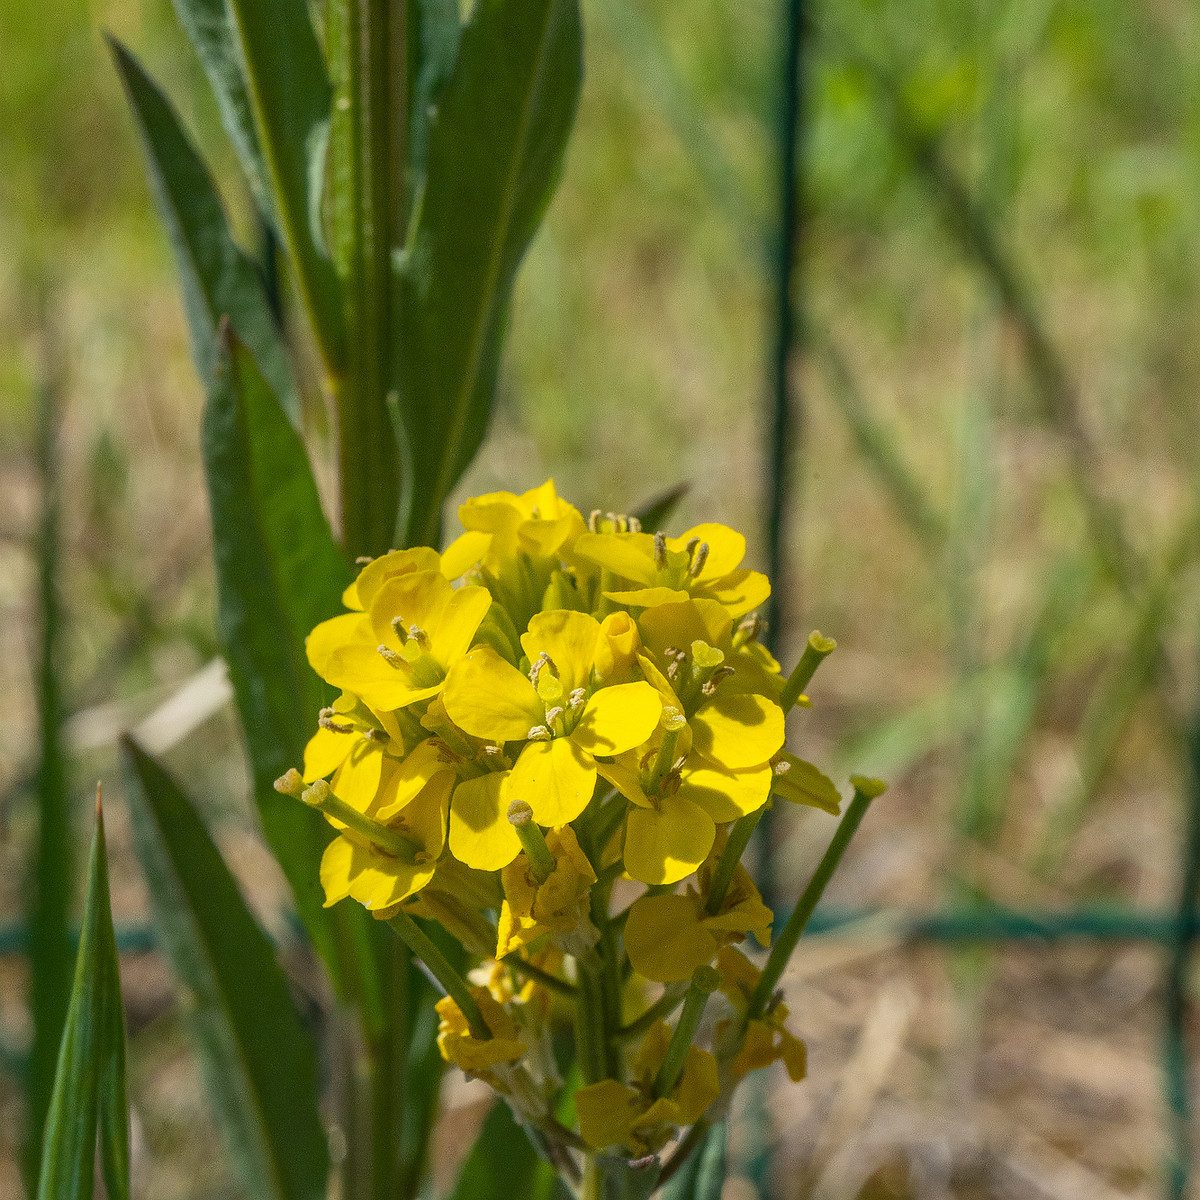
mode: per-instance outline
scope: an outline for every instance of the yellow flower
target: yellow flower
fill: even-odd
[[[500,958],[548,933],[571,936],[588,917],[588,897],[596,876],[591,864],[580,848],[574,832],[569,825],[550,831],[546,836],[546,843],[555,861],[555,868],[542,884],[536,881],[526,854],[521,854],[503,869],[501,876],[505,894],[500,913],[496,957]]]
[[[632,877],[648,884],[671,884],[687,876],[706,860],[715,840],[716,824],[731,821],[762,806],[768,798],[773,777],[769,761],[736,772],[712,763],[690,749],[691,732],[678,708],[664,708],[663,726],[647,753],[628,752],[611,763],[597,763],[597,769],[632,805],[626,820],[624,856],[626,870]]]
[[[411,570],[386,576],[372,591],[368,611],[341,615],[318,625],[309,636],[306,647],[310,664],[328,683],[358,696],[375,711],[392,711],[434,697],[441,689],[449,666],[466,652],[492,601],[485,587],[471,586],[454,589],[442,573],[431,570]]]
[[[582,534],[574,546],[576,555],[637,586],[630,588],[609,588],[603,595],[613,602],[647,608],[700,596],[720,603],[732,617],[739,617],[762,604],[770,595],[770,582],[761,573],[739,568],[746,549],[745,537],[724,525],[711,523],[698,525],[677,538],[639,532]]]
[[[643,680],[597,689],[592,673],[601,625],[584,613],[560,610],[536,614],[520,642],[533,665],[527,676],[483,645],[452,665],[442,700],[452,721],[470,735],[500,743],[523,742],[504,787],[507,798],[528,801],[540,826],[561,827],[577,817],[591,800],[597,778],[595,757],[617,755],[640,744],[654,731],[662,705],[656,690]],[[492,830],[512,847],[508,862],[517,852],[507,829],[507,805],[496,803],[477,812],[472,824],[477,833]]]
[[[347,608],[360,612],[368,609],[378,591],[389,579],[402,574],[420,571],[440,571],[448,580],[457,577],[445,570],[443,559],[436,550],[426,547],[416,547],[404,550],[395,550],[367,562],[354,582],[347,587],[341,599]]]
[[[664,894],[640,897],[632,906],[624,930],[625,948],[634,969],[645,978],[657,982],[671,982],[690,978],[696,968],[711,962],[723,943],[741,939],[750,932],[765,946],[769,944],[772,916],[744,868],[739,863],[719,911],[714,916],[707,913],[702,896],[690,887],[684,895]]]
[[[660,1020],[648,1032],[633,1063],[635,1086],[628,1086],[610,1079],[579,1089],[574,1096],[581,1134],[587,1143],[597,1149],[619,1144],[627,1145],[636,1156],[656,1151],[672,1137],[676,1126],[695,1124],[719,1094],[717,1063],[711,1054],[694,1046],[690,1047],[679,1081],[667,1097],[654,1098],[653,1083],[670,1043],[671,1029]]]
[[[493,1037],[488,1040],[478,1039],[471,1035],[468,1023],[457,1003],[448,995],[434,1005],[440,1019],[437,1043],[443,1059],[457,1065],[466,1072],[486,1073],[491,1067],[520,1058],[525,1052],[516,1023],[484,986],[469,989]]]
[[[353,696],[343,693],[333,705],[321,711],[319,728],[305,747],[303,781],[308,784],[332,775],[331,787],[337,795],[361,811],[366,812],[380,788],[384,774],[402,756],[404,743],[393,714],[372,712]]]
[[[806,1076],[806,1050],[804,1042],[789,1032],[783,1025],[790,1012],[784,1004],[778,1002],[769,1007],[763,1019],[748,1021],[744,1042],[730,1065],[733,1074],[738,1077],[781,1060],[792,1082],[799,1082]],[[744,1012],[762,974],[739,951],[731,947],[724,947],[720,952],[718,962],[724,981],[721,987],[741,1016]],[[718,1026],[718,1037],[722,1035],[722,1029]]]
[[[384,846],[359,830],[348,828],[333,816],[327,819],[342,832],[325,848],[319,874],[326,894],[326,908],[350,895],[379,917],[389,916],[403,900],[420,890],[433,878],[437,860],[445,844],[447,813],[454,776],[437,758],[437,749],[430,743],[422,743],[407,759],[389,769],[377,793],[363,815],[401,839],[401,846]]]

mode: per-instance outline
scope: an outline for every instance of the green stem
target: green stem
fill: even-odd
[[[666,1054],[654,1081],[654,1094],[659,1097],[668,1096],[677,1084],[709,997],[721,985],[722,977],[720,972],[709,966],[700,966],[694,971],[681,1013],[672,1035]]]
[[[821,663],[836,647],[836,640],[822,636],[818,631],[813,631],[810,635],[802,656],[785,684],[779,703],[785,714],[791,710],[811,680]]]
[[[456,1003],[467,1020],[471,1035],[478,1040],[491,1040],[492,1034],[466,982],[427,935],[406,912],[401,911],[387,921],[409,948],[425,965],[443,989]]]
[[[632,1022],[617,1029],[611,1036],[612,1040],[621,1041],[632,1040],[645,1033],[659,1020],[668,1018],[679,1005],[687,994],[689,985],[678,983],[668,984],[660,998]]]
[[[606,1056],[604,1042],[603,1002],[596,970],[578,961],[579,977],[576,1000],[576,1031],[577,1055],[584,1085],[596,1083],[606,1078]]]
[[[502,964],[518,974],[535,981],[563,996],[576,997],[577,989],[568,982],[523,959],[511,955],[501,960]]]
[[[854,797],[821,861],[796,905],[783,931],[772,948],[748,1007],[743,1026],[750,1020],[761,1018],[779,981],[784,969],[818,902],[836,869],[848,845],[872,801],[884,792],[886,786],[877,780],[853,777],[851,781],[855,788]]]
[[[711,882],[705,908],[710,915],[716,915],[721,909],[737,866],[746,847],[766,808],[765,804],[758,809],[739,818],[732,826]]]

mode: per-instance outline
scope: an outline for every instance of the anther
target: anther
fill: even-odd
[[[703,541],[697,548],[688,571],[690,577],[694,578],[698,577],[705,565],[709,552],[709,544]]]
[[[666,545],[666,536],[664,532],[660,530],[654,534],[654,556],[657,569],[661,570],[665,570],[668,565]]]
[[[549,729],[544,725],[537,725],[530,728],[526,736],[526,740],[533,741],[545,741],[552,740],[552,735]]]
[[[640,519],[635,516],[626,517],[628,529],[631,532],[638,533],[642,532],[642,525]]]
[[[490,743],[483,745],[483,754],[494,757],[503,755],[503,747],[499,745]]]
[[[546,711],[546,726],[552,726],[554,722],[563,716],[564,709],[560,706],[556,706]]]
[[[395,616],[390,623],[392,628],[399,641],[403,644],[408,640],[408,632],[404,625],[403,616]]]
[[[572,710],[577,708],[585,702],[586,698],[586,690],[582,687],[572,690],[568,697],[568,705]]]
[[[595,509],[589,514],[588,523],[588,528],[590,532],[595,533],[599,532],[599,522],[601,515],[601,510]]]
[[[685,546],[685,549],[690,561],[695,553],[700,541],[699,537],[694,536],[689,539]]]
[[[355,731],[352,726],[335,722],[333,718],[335,710],[331,708],[323,708],[319,714],[319,725],[331,732],[342,734],[348,734]]]
[[[415,624],[409,626],[408,634],[411,640],[415,641],[422,651],[428,651],[430,643],[428,635],[426,631]]]
[[[773,774],[778,777],[786,775],[792,769],[792,764],[786,760],[781,760],[773,765]]]
[[[407,660],[403,655],[392,650],[385,645],[381,644],[376,648],[381,657],[390,665],[397,668],[407,665]]]
[[[374,561],[372,556],[365,555],[356,557],[355,561],[356,565],[364,566]]]

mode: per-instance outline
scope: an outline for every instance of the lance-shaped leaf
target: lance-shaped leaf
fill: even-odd
[[[274,206],[270,191],[267,172],[256,130],[249,96],[242,73],[236,35],[224,0],[172,0],[175,12],[203,67],[216,100],[224,127],[237,154],[263,219],[273,221]]]
[[[54,1088],[44,1133],[38,1200],[92,1200],[98,1128],[103,1179],[109,1200],[128,1200],[130,1194],[128,1119],[125,1078],[125,1039],[117,952],[111,917],[103,821],[98,797],[96,827],[90,855],[85,910],[69,1008],[58,1060]]]
[[[437,544],[442,503],[480,445],[491,413],[506,316],[516,272],[557,181],[580,90],[582,41],[578,0],[479,0],[463,33],[454,70],[429,132],[425,189],[415,233],[401,267],[403,349],[398,386],[405,453],[403,530],[407,544]]]
[[[155,923],[175,974],[188,999],[184,1009],[233,1164],[247,1194],[258,1200],[324,1200],[328,1167],[326,1140],[317,1109],[316,1064],[313,1043],[301,1025],[270,943],[250,913],[235,882],[193,806],[167,772],[128,737],[121,744],[136,784],[130,789],[133,836],[148,887]]]
[[[228,0],[229,10],[239,40],[245,80],[259,140],[268,169],[281,237],[294,267],[299,288],[327,368],[338,373],[345,361],[346,335],[340,283],[332,262],[323,251],[320,227],[320,167],[328,134],[332,93],[323,58],[305,0],[277,0],[267,5],[258,0]]]
[[[113,39],[110,44],[147,152],[152,186],[178,262],[195,361],[204,386],[211,390],[218,352],[217,333],[221,317],[227,315],[239,339],[246,345],[295,426],[300,424],[299,402],[287,350],[270,307],[257,268],[235,242],[215,184],[170,103],[125,47]]]
[[[217,588],[217,630],[229,667],[252,769],[256,800],[266,836],[292,887],[300,914],[337,983],[352,989],[345,962],[372,934],[365,911],[354,905],[325,910],[319,879],[320,857],[333,832],[319,814],[273,790],[273,780],[302,762],[306,741],[316,729],[323,687],[305,659],[304,640],[315,624],[342,611],[341,594],[351,575],[324,517],[305,450],[250,356],[226,325],[219,339],[219,355],[203,423],[203,448],[212,517]]]

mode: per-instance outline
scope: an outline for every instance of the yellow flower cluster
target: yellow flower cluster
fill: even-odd
[[[622,953],[641,978],[670,985],[727,956],[749,933],[767,945],[772,917],[744,869],[726,870],[718,896],[712,890],[732,824],[765,807],[773,795],[837,811],[838,793],[816,768],[785,753],[781,668],[758,640],[763,624],[753,612],[771,593],[767,577],[742,566],[746,540],[722,524],[701,524],[677,538],[643,531],[636,519],[595,512],[587,520],[548,483],[525,494],[495,493],[467,501],[458,511],[465,532],[441,554],[427,547],[391,552],[366,564],[343,598],[348,611],[317,626],[306,643],[310,664],[332,690],[304,757],[302,784],[293,772],[278,784],[323,812],[337,830],[320,867],[327,905],[352,897],[380,918],[434,917],[471,950],[570,992]],[[588,1144],[657,1149],[672,1126],[694,1122],[717,1095],[717,1061],[693,1047],[669,1093],[656,1095],[653,1084],[672,1035],[662,1022],[650,1026],[625,1085],[622,1065],[578,1094],[580,1126]],[[475,1025],[450,996],[442,1002],[440,1044],[445,1057],[496,1080],[535,1043],[521,1010],[530,990],[503,983],[494,968],[488,987],[475,988]],[[647,884],[646,894],[613,921],[607,911],[615,879]],[[782,1025],[754,1033],[757,1062],[779,1043]],[[779,1051],[794,1074],[796,1050]],[[726,994],[740,997],[745,972]]]

